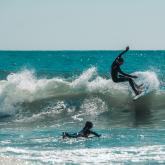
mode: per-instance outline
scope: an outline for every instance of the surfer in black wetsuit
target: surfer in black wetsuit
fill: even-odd
[[[97,137],[100,137],[102,135],[95,133],[97,132],[95,132],[91,130],[93,126],[93,123],[89,121],[87,121],[84,127],[81,131],[77,133],[73,133],[63,132],[63,138],[67,138],[66,137],[70,138],[74,138],[83,137],[88,138],[89,135],[92,134]]]
[[[126,47],[126,49],[118,55],[116,59],[114,61],[111,66],[111,76],[113,81],[117,83],[119,82],[123,82],[128,81],[130,85],[135,93],[135,95],[136,95],[140,94],[140,91],[136,89],[139,88],[143,85],[139,85],[139,87],[134,81],[132,78],[137,78],[137,76],[130,75],[125,73],[120,69],[120,65],[122,65],[124,61],[124,58],[123,60],[122,55],[128,51],[129,49],[129,47]]]

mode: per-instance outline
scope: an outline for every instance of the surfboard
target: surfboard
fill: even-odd
[[[146,95],[146,93],[144,91],[142,92],[138,95],[137,95],[132,99],[135,100],[136,100],[140,98],[141,97]]]
[[[150,93],[153,92],[149,90],[149,86],[145,85],[141,90],[143,91],[138,95],[136,95],[133,99],[134,101],[137,100],[142,97],[146,96]]]

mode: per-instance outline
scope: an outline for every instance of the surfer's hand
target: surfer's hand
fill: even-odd
[[[136,76],[132,76],[132,78],[139,78]]]
[[[127,52],[129,50],[129,46],[127,46],[126,49]]]

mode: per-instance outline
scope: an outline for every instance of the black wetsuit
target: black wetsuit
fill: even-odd
[[[118,56],[112,64],[111,67],[111,76],[113,81],[116,82],[123,82],[128,81],[130,85],[134,91],[137,96],[138,92],[136,88],[134,87],[137,86],[133,80],[130,78],[135,78],[135,76],[130,75],[123,72],[120,68],[119,61],[122,55],[126,52],[127,52],[126,50],[124,51],[118,55]]]

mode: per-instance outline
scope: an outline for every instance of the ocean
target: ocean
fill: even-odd
[[[111,64],[115,57],[122,51],[0,51],[0,164],[10,165],[19,164],[23,165],[28,164],[46,165],[61,164],[73,165],[82,164],[125,164],[130,165],[135,164],[139,165],[150,164],[165,164],[165,51],[134,51],[132,50],[123,55],[124,63],[121,68],[124,72],[139,76],[135,80],[138,84],[142,83],[149,88],[146,96],[134,101],[134,93],[127,82],[121,83],[114,83],[111,78],[110,73]],[[77,132],[82,129],[86,121],[91,121],[94,125],[93,130],[102,135],[100,138],[96,137],[92,138],[62,139],[62,132]]]

